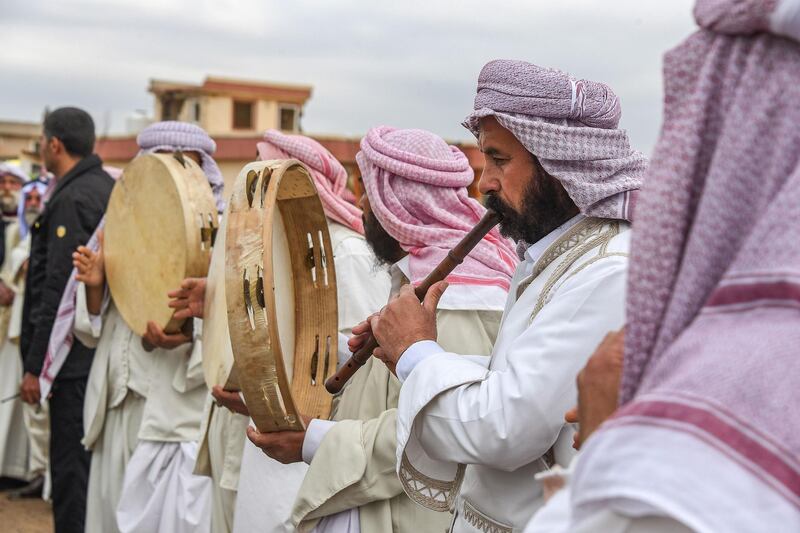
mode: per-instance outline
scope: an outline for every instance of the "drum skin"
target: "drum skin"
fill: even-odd
[[[128,326],[138,335],[143,336],[148,321],[153,321],[169,333],[178,331],[183,323],[172,319],[173,310],[168,307],[168,292],[179,287],[185,277],[206,277],[210,258],[211,242],[205,238],[201,229],[217,225],[217,212],[214,197],[206,176],[194,161],[179,154],[148,154],[136,157],[126,168],[114,187],[108,204],[104,234],[104,258],[107,283],[116,306]]]
[[[239,391],[238,380],[236,374],[228,326],[227,307],[225,288],[225,241],[228,213],[227,208],[223,215],[212,252],[210,265],[206,282],[202,335],[203,367],[205,380],[209,390],[215,386],[221,386],[224,390],[233,391]]]
[[[306,429],[303,416],[326,419],[330,416],[332,398],[324,388],[324,381],[336,371],[338,323],[336,281],[332,248],[325,215],[313,182],[305,167],[296,160],[253,162],[243,168],[234,184],[226,233],[226,293],[229,329],[239,383],[251,416],[260,432]]]

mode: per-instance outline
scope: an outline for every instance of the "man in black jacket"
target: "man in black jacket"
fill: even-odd
[[[103,169],[100,158],[93,154],[95,137],[93,120],[85,111],[75,108],[60,108],[48,114],[45,118],[40,146],[41,157],[48,170],[55,176],[56,183],[42,214],[31,228],[32,238],[23,314],[21,342],[25,373],[21,387],[22,400],[34,404],[40,400],[39,380],[51,332],[62,295],[72,269],[72,254],[79,245],[86,244],[104,214],[114,181]],[[90,456],[81,443],[83,432],[83,405],[86,383],[94,353],[76,339],[54,383],[49,400],[51,427],[50,454],[54,519],[56,533],[83,532]]]

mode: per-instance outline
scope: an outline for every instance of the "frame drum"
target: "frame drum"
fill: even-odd
[[[260,432],[306,429],[301,414],[315,418],[329,418],[332,398],[324,388],[324,381],[336,371],[338,323],[336,282],[332,248],[325,215],[312,179],[303,165],[295,160],[257,162],[246,165],[237,177],[231,199],[226,239],[226,291],[229,329],[240,385],[251,416]]]
[[[212,190],[204,173],[194,161],[178,152],[172,154],[146,154],[135,158],[126,168],[114,187],[108,204],[104,236],[104,256],[107,281],[114,302],[128,326],[139,336],[145,335],[147,321],[153,321],[170,333],[178,331],[183,323],[172,319],[173,310],[168,307],[168,291],[178,288],[185,277],[206,277],[217,223],[217,212]]]
[[[222,386],[224,390],[232,391],[239,390],[238,379],[236,375],[233,355],[228,325],[225,285],[225,241],[228,213],[227,208],[221,222],[212,255],[206,283],[203,319],[202,344],[202,358],[205,379],[209,389],[217,385]]]

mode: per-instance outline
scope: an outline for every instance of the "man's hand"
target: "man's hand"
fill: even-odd
[[[99,250],[95,252],[85,246],[79,246],[76,251],[72,254],[73,264],[77,271],[76,276],[76,280],[84,283],[87,287],[94,288],[98,288],[102,287],[105,281],[104,275],[103,236],[102,229],[98,234]]]
[[[23,401],[30,404],[38,404],[41,398],[39,380],[38,376],[28,372],[26,372],[23,377],[20,387],[20,396]]]
[[[296,463],[302,461],[302,449],[306,431],[286,431],[266,433],[262,433],[250,426],[247,430],[248,439],[255,445],[262,449],[263,452],[270,457],[284,464]],[[307,426],[310,421],[308,417],[303,417]]]
[[[14,300],[15,296],[15,292],[10,288],[2,281],[0,281],[0,306],[5,306],[3,307],[11,306]]]
[[[374,355],[380,359],[393,371],[399,359],[408,347],[421,340],[436,340],[437,336],[436,321],[436,308],[441,297],[448,285],[444,280],[431,286],[422,304],[417,298],[411,285],[402,287],[397,297],[387,304],[377,316],[370,317],[369,323],[373,333],[381,346],[375,350]]]
[[[206,278],[187,278],[183,280],[180,288],[169,292],[167,297],[172,298],[168,304],[170,308],[175,309],[174,318],[179,319],[186,319],[194,317],[199,318],[203,318],[206,284]]]
[[[566,423],[571,424],[579,424],[578,409],[577,405],[573,408],[566,412],[564,418]],[[575,432],[573,436],[573,442],[572,447],[576,450],[580,449],[581,436],[580,438],[580,428],[577,429],[579,430]]]
[[[362,322],[353,327],[351,331],[352,335],[348,340],[348,347],[351,353],[355,353],[365,344],[367,340],[372,334],[372,330],[370,326],[370,320],[379,315],[379,313],[375,313]]]
[[[191,342],[192,338],[191,333],[184,331],[188,328],[184,327],[183,330],[173,334],[168,334],[153,321],[149,321],[147,325],[147,329],[142,339],[142,344],[146,351],[151,351],[157,347],[168,350],[173,349],[183,344]]]
[[[221,386],[217,385],[212,388],[211,393],[218,405],[222,406],[235,413],[241,414],[249,417],[250,415],[249,410],[238,392],[225,391]]]
[[[624,348],[624,328],[620,331],[607,334],[605,338],[588,361],[586,365],[577,377],[578,395],[577,420],[580,425],[579,432],[575,438],[575,446],[578,450],[597,428],[617,410],[619,388],[623,366]],[[568,412],[568,421],[575,421],[575,412]]]

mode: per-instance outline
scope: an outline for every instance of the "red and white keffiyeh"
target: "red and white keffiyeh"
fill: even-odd
[[[603,506],[630,499],[650,505],[700,532],[800,531],[800,411],[796,408],[800,383],[800,106],[800,43],[772,35],[776,1],[699,0],[694,13],[702,29],[664,56],[665,99],[664,122],[637,211],[629,273],[625,359],[619,412],[586,442],[574,476],[573,501],[578,519]],[[800,3],[790,0],[799,14]]]
[[[487,210],[468,194],[467,187],[474,179],[474,173],[465,155],[457,148],[448,144],[433,133],[416,129],[397,129],[386,126],[380,126],[370,130],[361,142],[361,150],[356,156],[372,211],[382,226],[410,256],[409,264],[412,283],[419,283],[477,223]],[[517,260],[513,247],[494,228],[475,248],[464,261],[446,280],[452,284],[497,286],[507,291]]]
[[[259,156],[262,160],[294,158],[305,164],[310,170],[326,215],[331,219],[344,225],[363,235],[362,211],[355,206],[355,196],[347,187],[347,172],[338,160],[325,148],[313,139],[300,135],[288,135],[275,130],[268,130],[264,135],[264,141],[257,144]]]

